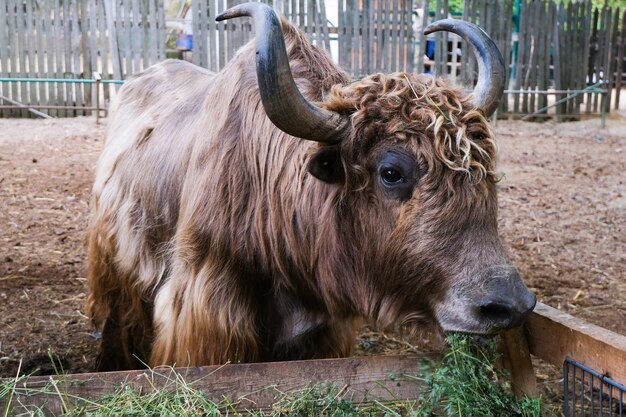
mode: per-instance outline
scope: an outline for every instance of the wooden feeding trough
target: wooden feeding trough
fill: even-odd
[[[218,403],[228,398],[235,409],[266,409],[271,407],[278,393],[296,390],[318,382],[328,382],[340,387],[340,392],[356,403],[416,400],[422,384],[415,376],[420,374],[420,361],[414,356],[372,356],[351,358],[267,363],[235,364],[189,368],[161,368],[135,371],[28,377],[19,381],[18,388],[30,388],[29,395],[12,402],[13,411],[18,414],[21,407],[40,406],[47,415],[57,414],[64,408],[63,398],[78,398],[94,401],[117,390],[123,384],[145,393],[155,389],[166,389],[175,380],[180,378],[193,383],[194,388],[203,392],[210,399]],[[510,370],[514,392],[535,395],[538,391],[529,353],[559,367],[569,357],[623,384],[626,380],[626,337],[585,322],[543,304],[538,304],[524,327],[509,332],[503,336],[503,365]],[[0,399],[0,410],[6,410],[7,397]],[[36,389],[52,385],[54,391],[42,390],[39,394]]]

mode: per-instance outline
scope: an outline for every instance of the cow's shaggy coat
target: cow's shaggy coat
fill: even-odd
[[[93,214],[89,230],[88,313],[103,336],[99,369],[119,369],[162,364],[195,365],[231,362],[345,356],[351,353],[358,318],[367,317],[385,325],[435,319],[454,328],[465,313],[453,309],[458,294],[477,284],[477,278],[460,279],[479,275],[492,265],[510,265],[497,236],[493,136],[481,111],[461,92],[430,76],[404,73],[376,74],[355,82],[285,20],[282,24],[292,73],[301,92],[309,100],[351,119],[350,132],[336,145],[325,145],[293,137],[276,128],[265,114],[258,92],[254,44],[243,47],[222,72],[215,74],[181,61],[165,61],[125,83],[111,112],[105,147],[98,164],[92,202]],[[381,185],[381,160],[391,155],[410,162],[408,184],[399,190]],[[311,176],[311,160],[327,152],[332,171]]]

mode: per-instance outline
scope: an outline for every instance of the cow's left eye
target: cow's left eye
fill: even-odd
[[[388,184],[395,184],[406,181],[400,172],[396,169],[392,167],[384,167],[380,174],[384,182]]]
[[[403,151],[393,150],[389,150],[382,154],[378,163],[378,169],[379,183],[383,192],[387,197],[403,201],[410,199],[418,177],[417,163],[413,157]]]

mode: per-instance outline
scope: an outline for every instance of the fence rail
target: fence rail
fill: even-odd
[[[11,78],[18,81],[0,83],[0,117],[28,117],[32,114],[23,108],[7,108],[7,100],[31,106],[50,106],[48,114],[61,117],[90,114],[96,95],[89,84],[44,82],[33,84],[23,79],[89,79],[94,71],[100,72],[103,79],[124,79],[165,58],[167,37],[163,0],[0,0],[0,78]],[[607,6],[594,10],[590,0],[566,3],[549,0],[522,0],[518,11],[517,0],[469,0],[464,3],[463,18],[478,24],[488,32],[502,51],[509,73],[508,90],[516,93],[504,95],[498,114],[530,115],[544,117],[554,110],[558,118],[577,118],[582,113],[598,113],[618,107],[623,79],[626,35],[626,12]],[[338,0],[337,16],[328,16],[324,0],[266,0],[288,19],[299,26],[316,44],[328,50],[336,48],[339,64],[355,77],[376,72],[430,72],[448,77],[458,84],[471,88],[476,81],[477,66],[471,48],[456,35],[441,32],[427,39],[421,29],[434,20],[448,17],[448,0]],[[253,36],[251,19],[243,19],[215,22],[217,13],[246,0],[191,0],[189,19],[193,37],[191,57],[194,63],[214,71],[221,69],[237,50]],[[599,82],[605,82],[607,94],[579,94],[572,100],[565,100],[553,110],[548,105]],[[103,84],[102,99],[105,104],[112,94],[113,85]],[[562,91],[550,103],[548,96],[539,92],[548,90]]]

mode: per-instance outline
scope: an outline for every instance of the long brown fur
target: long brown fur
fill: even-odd
[[[309,175],[306,163],[322,145],[292,137],[278,130],[266,116],[259,98],[252,43],[247,46],[217,75],[183,62],[165,61],[131,80],[122,88],[112,112],[105,147],[98,164],[93,195],[93,215],[89,229],[88,314],[104,335],[98,366],[102,370],[134,368],[142,364],[198,365],[234,362],[344,356],[350,354],[359,317],[367,317],[388,324],[399,321],[411,322],[432,315],[432,304],[443,297],[452,279],[470,266],[449,260],[459,253],[467,254],[479,240],[495,240],[495,145],[482,113],[459,91],[430,76],[399,73],[389,75],[377,74],[352,83],[325,53],[313,47],[298,30],[282,22],[293,75],[304,97],[352,119],[351,134],[339,144],[347,180],[342,184],[328,184]],[[375,158],[389,146],[401,146],[427,169],[411,201],[403,204],[385,199],[376,188],[372,173]],[[468,234],[481,228],[477,238],[457,239],[459,227]],[[479,252],[477,258],[504,256]]]

